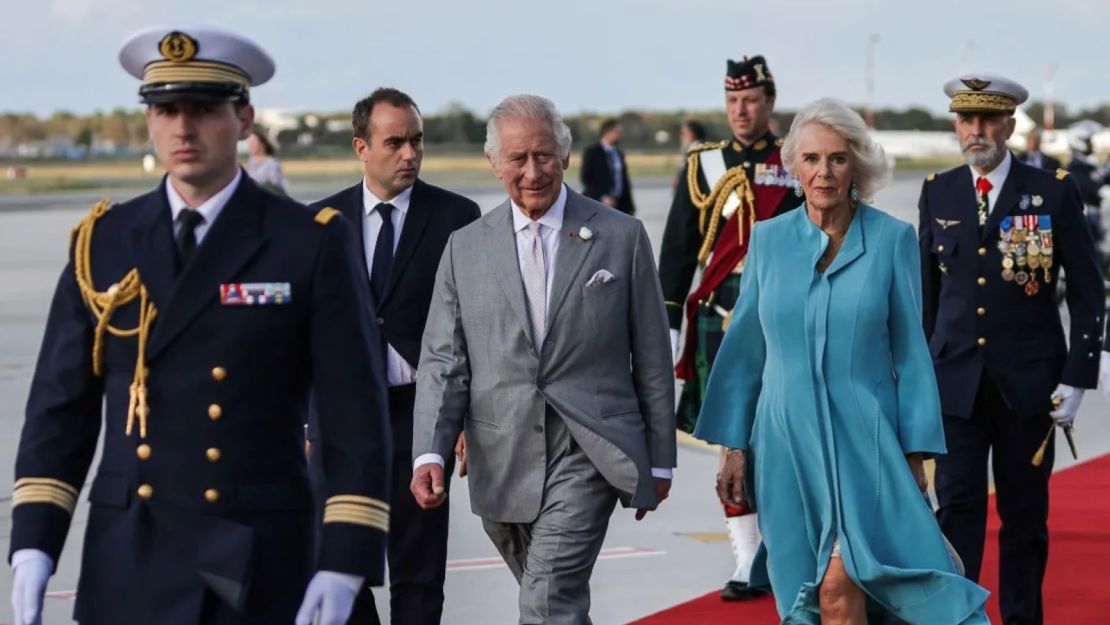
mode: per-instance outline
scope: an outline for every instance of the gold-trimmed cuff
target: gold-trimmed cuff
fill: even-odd
[[[678,302],[668,300],[664,302],[666,307],[667,306],[675,307],[679,308],[683,308],[682,304]]]
[[[28,477],[17,480],[14,485],[12,493],[12,508],[23,504],[42,503],[53,504],[65,510],[71,516],[77,503],[78,490],[69,484],[53,478]]]
[[[357,495],[337,495],[328,499],[325,503],[323,523],[348,523],[372,528],[388,533],[389,525],[389,505],[383,501],[369,497]]]

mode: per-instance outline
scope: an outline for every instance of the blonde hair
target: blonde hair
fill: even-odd
[[[849,146],[850,156],[854,162],[856,173],[854,183],[858,188],[861,201],[871,201],[875,193],[889,182],[892,176],[891,168],[881,145],[873,140],[863,119],[843,101],[824,97],[808,105],[796,114],[782,148],[782,156],[785,168],[793,174],[799,155],[798,137],[801,129],[810,124],[819,124],[825,126],[845,139]]]

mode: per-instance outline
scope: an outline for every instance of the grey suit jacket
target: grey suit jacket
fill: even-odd
[[[482,518],[503,523],[529,523],[539,515],[547,464],[544,433],[545,405],[551,405],[563,418],[575,439],[627,506],[652,507],[657,504],[650,469],[675,467],[674,387],[667,318],[649,240],[641,222],[569,190],[549,302],[547,335],[541,353],[534,350],[508,201],[452,235],[440,263],[418,371],[413,448],[414,459],[425,453],[450,454],[460,429],[466,429],[472,510]],[[602,268],[617,278],[607,283],[584,286]],[[577,233],[585,225],[594,235],[586,241]]]

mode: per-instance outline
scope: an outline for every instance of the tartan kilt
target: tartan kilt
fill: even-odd
[[[722,327],[724,319],[716,310],[716,305],[730,312],[735,305],[739,290],[741,276],[737,273],[728,276],[712,294],[710,306],[699,306],[695,318],[694,328],[687,328],[687,332],[695,332],[696,347],[694,365],[694,378],[685,381],[680,397],[676,417],[677,429],[689,433],[694,431],[711,368],[724,337],[725,332]]]

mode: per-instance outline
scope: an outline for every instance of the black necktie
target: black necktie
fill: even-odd
[[[189,208],[185,208],[178,214],[179,228],[176,239],[180,265],[182,269],[187,265],[197,246],[195,228],[205,221],[204,217],[196,210]]]
[[[388,203],[379,203],[375,208],[381,217],[382,223],[377,239],[372,262],[371,275],[371,286],[377,302],[381,302],[390,277],[393,259],[394,229],[391,217],[394,206]]]

